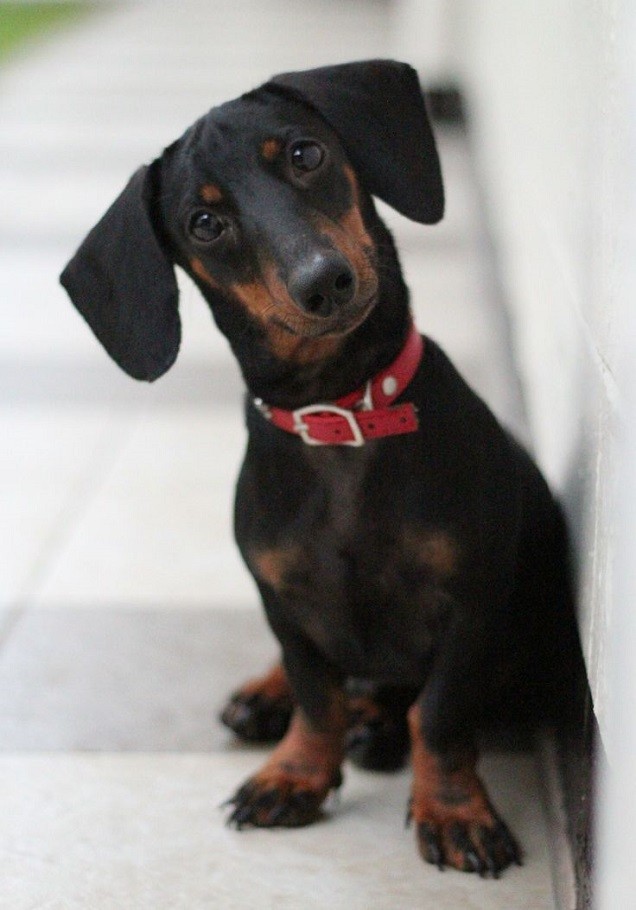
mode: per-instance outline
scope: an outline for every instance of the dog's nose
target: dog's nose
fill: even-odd
[[[338,307],[352,300],[356,289],[356,280],[352,269],[345,257],[336,252],[321,252],[295,268],[287,282],[290,294],[299,307],[311,314],[325,317],[331,315]]]

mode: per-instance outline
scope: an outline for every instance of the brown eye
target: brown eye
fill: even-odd
[[[291,162],[295,170],[302,173],[314,171],[320,166],[324,158],[324,150],[318,143],[311,141],[301,141],[294,144],[290,150],[290,156]]]
[[[222,233],[225,227],[223,221],[211,212],[207,211],[201,211],[194,214],[189,221],[188,229],[191,236],[197,241],[203,243],[210,243],[216,240]]]

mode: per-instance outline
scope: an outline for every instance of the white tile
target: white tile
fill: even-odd
[[[57,560],[37,592],[34,603],[77,606],[113,604],[195,606],[250,604],[256,601],[253,585],[240,559],[232,537],[233,492],[245,441],[240,404],[237,400],[219,412],[207,410],[147,412],[134,429],[116,464],[83,514],[78,517]]]
[[[71,246],[78,246],[79,242],[115,199],[132,173],[143,161],[131,161],[130,164],[107,169],[102,166],[89,172],[58,171],[52,180],[50,172],[35,169],[31,172],[8,169],[0,173],[0,195],[4,201],[0,217],[0,236],[9,241],[21,240],[29,249],[32,242],[49,243],[60,238]],[[44,218],[40,217],[42,209],[48,215]]]
[[[489,756],[484,763],[493,798],[525,847],[525,867],[508,870],[499,881],[483,881],[475,876],[453,871],[441,873],[417,857],[412,834],[402,828],[409,783],[408,773],[383,777],[347,769],[339,803],[323,822],[304,829],[236,832],[225,827],[218,806],[263,761],[260,749],[204,755],[21,755],[0,757],[0,853],[4,901],[14,910],[31,910],[34,906],[62,910],[121,910],[122,906],[145,910],[280,908],[315,910],[386,910],[391,907],[412,910],[430,906],[445,910],[551,910],[553,904],[537,782],[531,759],[525,756]]]
[[[179,91],[183,97],[196,88],[209,86],[210,104],[225,100],[252,87],[276,72],[353,59],[381,56],[386,46],[386,4],[382,2],[351,2],[336,5],[328,0],[316,0],[311,4],[295,4],[292,15],[287,0],[260,4],[252,0],[218,0],[213,4],[185,2],[156,4],[151,14],[146,4],[134,4],[103,11],[80,27],[59,36],[58,41],[36,55],[15,63],[5,78],[7,95],[36,100],[52,96],[61,106],[83,94],[94,102],[84,108],[89,117],[111,93],[120,93],[123,111],[140,96],[159,109]]]
[[[0,448],[0,499],[2,506],[0,517],[0,606],[28,600],[54,560],[77,516],[102,480],[128,431],[130,417],[102,413],[71,414],[38,408],[24,411],[4,406],[0,411],[0,419],[3,429],[3,442]]]
[[[138,609],[113,606],[94,611],[67,608],[23,611],[0,649],[0,752],[27,751],[188,751],[205,752],[230,746],[233,736],[216,718],[227,698],[246,679],[264,672],[276,659],[280,651],[261,611],[231,608],[210,610]]]
[[[100,357],[101,348],[88,329],[83,319],[72,306],[59,281],[59,275],[74,247],[81,239],[78,233],[77,241],[70,241],[67,248],[59,244],[47,249],[11,248],[7,245],[0,253],[0,307],[2,312],[3,328],[0,338],[0,357],[9,362],[13,358],[22,361],[26,358],[65,358],[76,355],[87,360]],[[43,399],[47,392],[43,389]]]

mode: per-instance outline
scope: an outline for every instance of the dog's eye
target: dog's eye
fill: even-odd
[[[225,226],[222,220],[212,213],[208,211],[198,211],[190,219],[188,227],[189,232],[194,239],[203,243],[210,243],[216,240],[220,236],[223,231]]]
[[[324,158],[324,150],[318,143],[311,141],[298,141],[290,148],[290,157],[292,165],[296,171],[303,173],[316,170],[320,165]]]

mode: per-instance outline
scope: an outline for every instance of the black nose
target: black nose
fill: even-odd
[[[312,314],[325,317],[330,315],[339,307],[353,299],[356,288],[356,281],[352,268],[344,257],[339,252],[317,253],[294,269],[288,281],[288,287],[290,294],[299,307]]]

